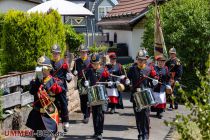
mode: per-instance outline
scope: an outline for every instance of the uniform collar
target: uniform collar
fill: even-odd
[[[146,66],[146,64],[145,64],[141,67],[140,68],[137,64],[137,68],[141,70],[143,70]]]
[[[43,79],[43,82],[46,83],[53,77],[50,75],[49,75]]]

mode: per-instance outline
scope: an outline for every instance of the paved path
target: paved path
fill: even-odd
[[[125,109],[121,110],[115,110],[118,112],[115,114],[110,114],[106,113],[105,116],[104,130],[103,137],[104,140],[136,140],[138,135],[137,130],[135,123],[135,120],[132,105],[129,100],[129,93],[124,93],[123,96]],[[93,135],[93,127],[92,118],[91,116],[90,120],[88,124],[83,124],[81,120],[82,120],[82,116],[81,113],[74,113],[70,115],[70,124],[71,126],[69,132],[62,137],[57,138],[60,140],[80,140],[91,139],[91,135]],[[170,129],[169,127],[165,126],[164,121],[169,121],[173,119],[178,112],[181,113],[185,113],[185,110],[183,106],[179,106],[179,110],[172,111],[168,111],[164,112],[164,117],[161,119],[156,118],[155,115],[157,113],[151,112],[150,118],[151,122],[150,140],[164,140],[167,135]],[[11,138],[7,140],[34,140],[31,138],[19,138],[15,137],[17,138]],[[59,131],[62,132],[62,128],[59,128]]]

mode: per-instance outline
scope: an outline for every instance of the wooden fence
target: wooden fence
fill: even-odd
[[[13,107],[18,105],[20,106],[24,106],[34,101],[34,99],[32,95],[27,91],[23,92],[24,87],[27,86],[28,86],[34,75],[34,71],[28,71],[30,72],[26,72],[20,73],[18,72],[14,74],[4,75],[5,76],[0,76],[0,88],[6,90],[7,88],[7,92],[4,92],[2,98],[1,97],[2,102],[2,106],[4,110],[5,109]]]

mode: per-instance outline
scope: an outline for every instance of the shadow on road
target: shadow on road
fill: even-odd
[[[69,120],[69,123],[72,124],[77,124],[82,123],[82,120]]]
[[[92,139],[94,139],[90,137],[92,136],[86,136],[72,135],[66,135],[62,138],[59,138],[59,140],[81,140]]]
[[[135,126],[131,126],[121,125],[106,125],[105,123],[104,128],[104,130],[115,131],[125,131],[131,129],[135,129]]]
[[[59,138],[59,140],[91,140],[94,139],[90,137],[92,136],[85,136],[71,135],[65,135],[64,138]],[[137,140],[135,139],[122,138],[116,137],[107,137],[103,136],[103,139],[106,140]]]
[[[132,113],[121,113],[118,115],[123,116],[134,116],[134,115],[133,111]]]

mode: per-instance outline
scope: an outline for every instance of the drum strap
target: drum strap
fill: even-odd
[[[145,77],[142,78],[141,77],[133,87],[134,89],[145,79],[147,78]]]
[[[142,77],[142,79],[141,77],[133,87],[134,89],[138,86],[139,86],[140,83],[145,79],[146,79],[146,77]],[[148,75],[149,71],[148,73],[145,75]]]
[[[64,66],[62,65],[66,62],[64,61],[60,67],[51,75],[54,76],[55,76],[59,70]]]

